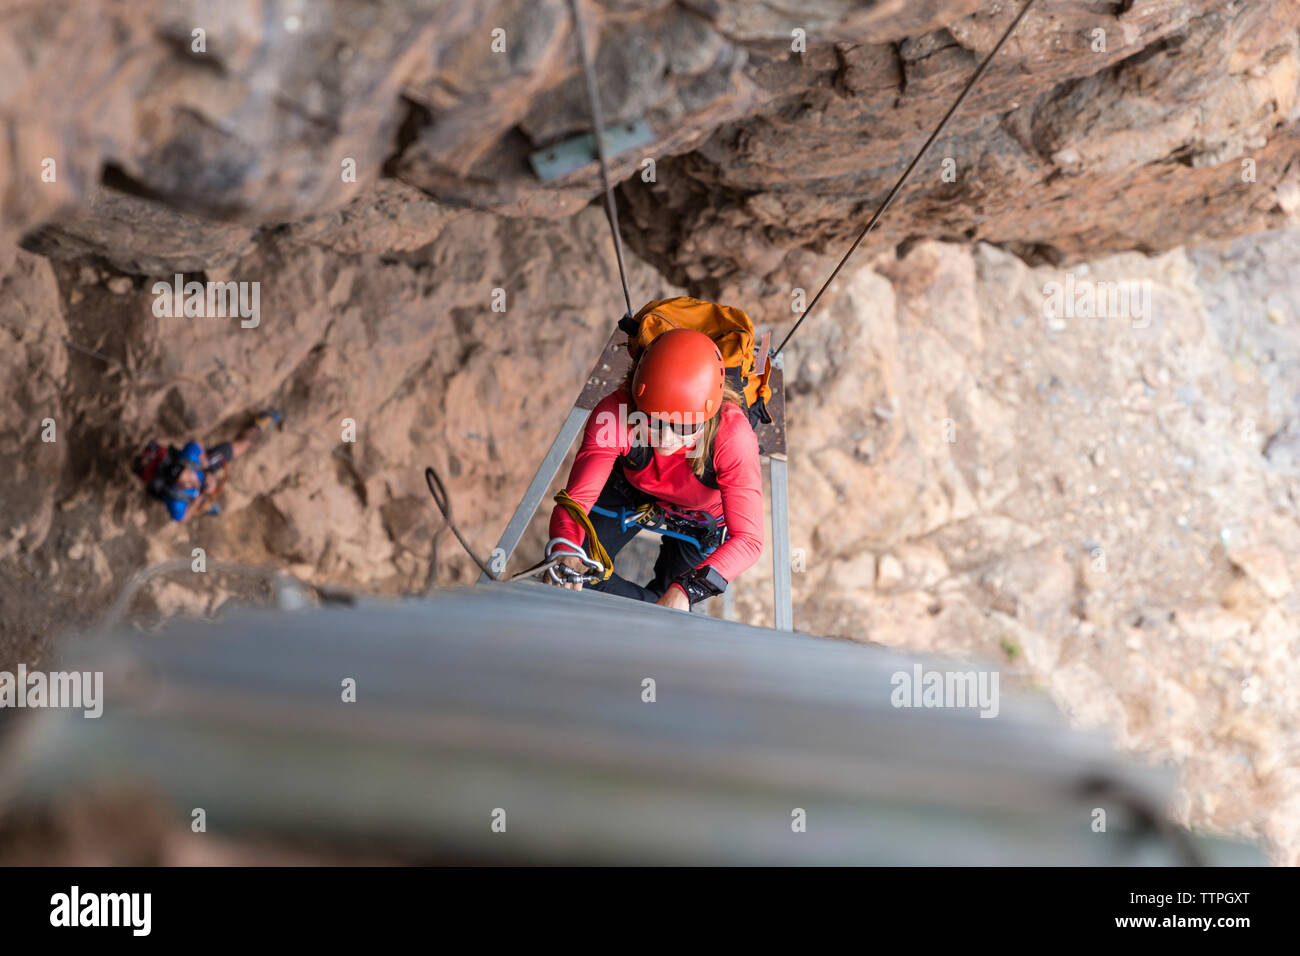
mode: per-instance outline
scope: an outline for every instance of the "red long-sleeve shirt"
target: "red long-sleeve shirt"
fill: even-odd
[[[729,582],[758,560],[763,546],[762,486],[757,438],[743,410],[732,402],[723,402],[720,425],[715,435],[712,457],[718,489],[707,487],[695,475],[684,447],[664,456],[654,449],[650,463],[640,470],[623,472],[631,484],[672,508],[691,511],[701,510],[725,518],[729,538],[698,566],[710,565]],[[632,448],[628,417],[633,407],[626,392],[620,387],[600,401],[588,417],[581,445],[570,472],[565,490],[587,513],[598,498],[620,456]],[[556,506],[550,520],[550,537],[564,537],[582,545],[586,533],[565,508]]]

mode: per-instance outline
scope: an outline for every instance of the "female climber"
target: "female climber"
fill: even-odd
[[[597,539],[612,559],[647,523],[647,514],[665,531],[651,581],[642,587],[616,574],[588,586],[595,589],[683,610],[722,591],[761,556],[763,541],[762,494],[758,440],[745,410],[744,397],[726,378],[722,353],[708,334],[678,327],[662,333],[643,350],[624,383],[600,401],[592,411],[566,485],[568,496],[588,515]],[[556,538],[583,548],[586,531],[567,507],[557,506],[550,519],[552,555],[571,550]],[[577,557],[561,557],[561,563],[579,573],[590,567]],[[582,582],[555,575],[551,581],[580,591]],[[628,514],[641,515],[642,522],[628,521]]]

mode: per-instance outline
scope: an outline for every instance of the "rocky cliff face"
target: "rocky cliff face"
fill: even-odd
[[[95,622],[136,569],[203,549],[209,560],[284,567],[319,585],[392,594],[470,580],[474,572],[430,504],[420,470],[435,463],[447,480],[461,529],[484,550],[494,541],[623,308],[593,167],[542,185],[527,158],[589,128],[566,1],[53,3],[0,2],[0,432],[0,662],[39,662],[50,631]],[[1300,782],[1284,758],[1295,746],[1300,474],[1300,313],[1294,288],[1300,233],[1282,228],[1300,208],[1300,2],[1040,0],[827,301],[790,346],[788,370],[797,624],[807,631],[988,658],[1049,692],[1075,719],[1108,725],[1125,745],[1183,768],[1183,820],[1270,837],[1280,859],[1300,860]],[[613,161],[634,301],[686,292],[738,304],[771,328],[787,325],[797,289],[814,290],[1018,8],[1016,3],[813,0],[800,6],[725,0],[614,0],[583,4],[609,122],[647,121],[655,141]],[[290,418],[234,470],[220,518],[175,526],[143,498],[126,460],[147,437],[225,441],[268,403]],[[259,283],[259,319],[157,316],[155,284],[184,279]],[[131,608],[142,621],[257,596],[256,586],[216,573],[154,582]],[[770,619],[768,555],[735,585],[738,614],[757,623]],[[1073,290],[1121,288],[1150,299],[1142,316],[1075,309]],[[1232,246],[1207,240],[1277,229]],[[1048,290],[1071,288],[1069,310]],[[541,548],[536,525],[521,554]]]
[[[1296,863],[1300,777],[1284,756],[1295,740],[1300,629],[1300,441],[1300,301],[1292,277],[1300,262],[1300,230],[1226,246],[1147,258],[1129,253],[1070,268],[1032,267],[993,247],[921,243],[900,259],[888,254],[847,281],[828,313],[791,347],[790,443],[796,620],[803,629],[989,661],[1045,689],[1075,720],[1111,727],[1125,746],[1180,763],[1184,781],[1178,812],[1183,819],[1267,834]],[[1052,283],[1083,289],[1127,282],[1149,283],[1151,310],[1145,317],[1052,314]],[[755,623],[771,619],[767,565],[742,579],[738,607]]]
[[[590,165],[554,183],[538,183],[527,157],[590,128],[566,0],[392,0],[388,2],[261,0],[53,4],[10,1],[2,11],[0,118],[9,136],[0,186],[2,235],[50,255],[96,255],[128,273],[223,268],[263,240],[383,247],[392,239],[357,235],[392,222],[396,183],[425,196],[410,213],[411,242],[431,242],[449,206],[527,217],[568,217],[594,196],[598,182]],[[817,0],[799,7],[728,0],[584,2],[605,115],[610,123],[648,122],[655,138],[614,161],[630,242],[669,279],[705,295],[745,299],[765,318],[789,317],[790,288],[815,281],[816,253],[841,247],[895,179],[1019,6],[1011,3]],[[1297,0],[1077,0],[1044,0],[1029,14],[872,241],[876,250],[921,237],[993,241],[1033,258],[1069,259],[1126,249],[1154,252],[1184,242],[1275,227],[1300,207]]]
[[[210,559],[285,566],[319,583],[391,593],[423,589],[430,582],[433,532],[442,524],[422,480],[423,466],[433,463],[448,482],[461,529],[486,546],[494,542],[610,333],[621,300],[604,217],[593,207],[566,221],[513,219],[472,212],[449,223],[437,240],[414,253],[344,256],[307,245],[291,252],[261,249],[240,259],[237,274],[263,276],[258,327],[242,329],[240,319],[155,317],[152,285],[90,264],[54,262],[20,251],[0,287],[0,296],[24,304],[1,355],[8,421],[24,424],[5,435],[6,492],[0,499],[1,607],[18,655],[35,653],[52,622],[92,621],[134,568],[204,549]],[[289,423],[260,442],[224,491],[224,518],[176,525],[145,501],[127,462],[150,435],[215,443],[233,437],[264,404],[284,408]],[[442,583],[470,580],[471,565],[449,536],[433,578]],[[644,263],[632,262],[633,294],[644,300],[677,292]],[[229,596],[229,581],[211,591],[166,585],[175,600],[199,611]],[[503,312],[492,312],[493,288],[507,289]],[[63,337],[84,343],[99,356],[68,349]]]

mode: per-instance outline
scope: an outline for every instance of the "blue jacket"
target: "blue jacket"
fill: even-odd
[[[190,507],[197,499],[201,493],[201,488],[184,488],[174,487],[169,489],[173,496],[169,496],[165,503],[171,518],[179,523],[184,519]],[[202,477],[202,464],[203,456],[202,447],[194,441],[190,441],[181,449],[180,457],[190,462],[196,472]]]

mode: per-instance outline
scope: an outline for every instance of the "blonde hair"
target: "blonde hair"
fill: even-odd
[[[746,406],[744,395],[728,380],[724,382],[723,401],[716,413],[706,422],[703,432],[694,444],[693,449],[697,449],[698,453],[688,456],[692,470],[696,477],[702,479],[708,466],[712,459],[712,446],[721,422],[723,408],[727,402],[731,402],[743,410]],[[628,372],[623,387],[629,397],[633,395],[633,383],[636,367],[635,362]]]

